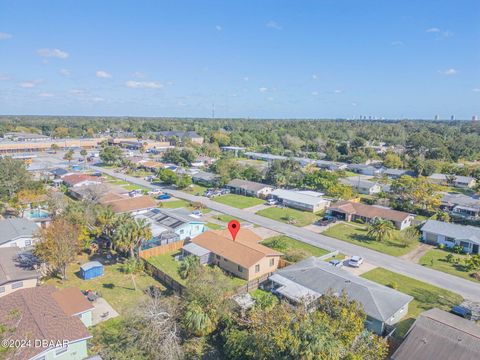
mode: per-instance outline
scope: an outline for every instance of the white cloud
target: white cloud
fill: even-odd
[[[0,32],[0,40],[7,40],[12,38],[13,37],[12,35],[8,33]]]
[[[38,95],[39,97],[48,98],[54,97],[55,96],[51,93],[45,92],[40,93]]]
[[[480,92],[480,88],[475,88],[471,90],[474,92]]]
[[[39,84],[43,82],[44,81],[40,79],[36,79],[38,80],[27,81],[20,83],[19,86],[23,88],[33,88],[37,86]]]
[[[273,101],[276,99],[273,97],[267,97],[267,100],[269,101]]]
[[[37,54],[42,57],[53,58],[65,59],[69,57],[69,54],[66,52],[59,49],[54,49],[42,48],[44,49],[39,49],[37,50]]]
[[[278,30],[281,30],[282,28],[278,23],[272,20],[268,21],[265,25],[266,27]]]
[[[158,89],[163,87],[163,85],[157,82],[141,81],[136,81],[130,80],[126,82],[125,85],[130,88],[137,88],[154,89]]]
[[[448,30],[440,30],[442,29],[435,27],[433,27],[426,30],[426,32],[430,33],[434,33],[438,35],[438,37],[450,37],[454,35],[455,34],[451,31],[447,29]]]
[[[319,75],[313,74],[312,77],[313,80],[318,80],[319,77],[317,76]]]
[[[320,95],[319,94],[319,92],[317,91],[313,91],[311,94],[311,95],[316,96]]]
[[[459,71],[453,68],[451,68],[441,71],[439,71],[440,73],[444,75],[451,76],[458,74]]]
[[[268,88],[264,87],[260,87],[258,90],[263,93],[268,91]]]
[[[438,28],[434,27],[430,28],[425,31],[431,33],[436,33],[442,31]]]
[[[344,92],[342,90],[338,89],[337,89],[333,91],[334,93],[338,94]]]
[[[145,74],[143,72],[137,71],[135,72],[131,75],[135,78],[145,78]]]
[[[107,72],[102,70],[98,70],[97,72],[96,70],[96,76],[99,78],[111,78],[112,76],[111,74]]]
[[[0,74],[0,81],[5,81],[10,80],[10,77],[9,76],[4,74]]]
[[[218,25],[215,26],[215,27],[217,31],[222,31],[223,30],[222,26]]]
[[[355,107],[358,105],[357,103],[353,102],[350,104]]]
[[[59,73],[63,76],[69,76],[71,75],[71,71],[67,69],[60,69]]]
[[[94,97],[91,99],[95,102],[104,102],[105,100],[104,98],[100,97]]]
[[[249,81],[249,77],[246,76],[242,79],[245,81]]]

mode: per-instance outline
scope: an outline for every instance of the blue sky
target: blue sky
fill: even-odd
[[[364,116],[395,118],[448,118],[453,114],[458,118],[470,119],[474,114],[480,115],[480,0],[408,0],[398,1],[376,0],[283,1],[279,0],[169,1],[89,1],[0,0],[0,114],[181,116],[210,117],[214,103],[216,117],[284,118],[326,118]]]

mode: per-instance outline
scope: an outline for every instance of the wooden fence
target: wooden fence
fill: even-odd
[[[184,286],[174,279],[144,259],[145,271],[158,281],[160,282],[174,291],[180,294],[184,291]]]
[[[244,285],[236,289],[235,292],[237,294],[244,294],[254,290],[258,289],[261,284],[268,280],[268,278],[274,273],[270,273],[262,276],[256,279],[249,281]]]
[[[150,249],[142,250],[140,252],[140,257],[144,259],[147,259],[151,257],[160,255],[178,250],[182,248],[184,244],[183,240],[176,242],[151,248]]]

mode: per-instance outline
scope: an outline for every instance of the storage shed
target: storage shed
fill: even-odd
[[[95,278],[103,275],[104,274],[104,270],[103,266],[100,262],[96,261],[92,261],[81,265],[80,269],[81,277],[85,280],[87,280]]]

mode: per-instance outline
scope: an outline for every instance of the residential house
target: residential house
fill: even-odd
[[[447,186],[451,186],[465,188],[472,188],[475,186],[476,182],[475,178],[467,176],[453,175],[444,174],[438,173],[434,173],[428,177],[431,181],[438,184]]]
[[[183,256],[192,255],[199,257],[201,264],[215,264],[227,272],[241,278],[249,281],[263,277],[272,273],[277,269],[280,258],[283,254],[260,244],[261,238],[251,230],[247,229],[241,229],[233,241],[231,234],[226,230],[213,230],[207,231],[197,236],[182,248]]]
[[[160,209],[156,208],[135,216],[136,219],[144,219],[149,223],[152,233],[152,239],[146,242],[142,245],[142,249],[148,249],[154,247],[166,245],[178,241],[189,240],[204,232],[208,229],[204,222],[189,216],[186,216],[178,211],[172,210]]]
[[[124,196],[118,194],[112,193],[108,193],[103,197],[99,199],[100,203],[106,206],[110,206],[114,212],[118,214],[125,213],[129,213],[133,215],[144,213],[148,211],[157,207],[157,203],[152,197],[148,196],[138,196],[134,197]]]
[[[33,221],[25,218],[8,218],[6,219],[0,220],[0,248],[9,247],[16,247],[23,248],[31,246],[37,241],[36,235],[39,230],[39,226]]]
[[[138,163],[138,167],[150,171],[155,172],[164,167],[164,164],[160,162],[149,160],[142,160]]]
[[[14,340],[31,342],[31,346],[20,347],[14,358],[29,360],[44,360],[48,359],[63,360],[82,360],[88,356],[87,341],[92,337],[85,327],[92,324],[87,321],[91,317],[92,305],[83,295],[79,289],[68,289],[58,290],[52,286],[41,286],[32,288],[20,290],[0,298],[0,323],[4,325],[4,337]]]
[[[324,294],[331,293],[337,296],[344,292],[351,301],[355,301],[362,305],[367,317],[365,324],[366,328],[380,335],[391,330],[399,321],[407,315],[409,303],[413,300],[413,297],[387,287],[357,276],[346,270],[335,267],[324,261],[314,257],[312,257],[278,270],[270,277],[272,292],[294,304],[302,303],[313,307],[316,301]]]
[[[52,139],[48,136],[44,135],[35,133],[17,132],[8,132],[3,135],[3,139],[8,139],[13,141],[26,142],[46,141]]]
[[[373,176],[377,176],[382,174],[384,170],[383,168],[378,168],[370,165],[362,164],[348,164],[347,169],[353,172],[363,175]]]
[[[282,189],[277,189],[271,192],[271,196],[276,199],[280,202],[285,206],[305,211],[314,212],[318,212],[324,210],[330,206],[330,200],[322,197],[320,193],[315,193],[318,195],[312,195],[312,192],[307,193],[299,191],[288,190]]]
[[[473,322],[439,309],[434,308],[420,314],[420,315],[408,331],[402,343],[391,357],[391,360],[401,360],[424,359],[447,360],[455,359],[462,360],[478,360],[480,357],[480,327]]]
[[[415,176],[415,172],[411,170],[403,169],[395,169],[387,168],[383,173],[383,175],[391,179],[397,179],[401,177],[402,176],[409,176],[413,177]]]
[[[16,247],[0,248],[0,298],[21,289],[30,288],[37,286],[40,274],[34,267],[34,263],[33,256],[29,253],[22,252],[20,248]]]
[[[245,180],[237,179],[233,179],[225,186],[233,193],[241,195],[261,198],[265,198],[272,193],[274,187],[264,184]]]
[[[216,161],[216,159],[211,157],[205,156],[200,156],[196,158],[194,162],[191,163],[191,166],[194,167],[201,167],[208,166],[212,164]]]
[[[365,222],[369,222],[375,218],[379,218],[389,220],[394,224],[397,229],[402,230],[410,226],[414,216],[405,212],[399,211],[384,207],[372,205],[368,205],[360,203],[348,201],[339,201],[331,206],[327,211],[332,215],[338,217],[346,221],[350,221],[361,220]]]
[[[256,160],[260,160],[270,162],[277,160],[292,160],[298,162],[301,166],[305,166],[307,165],[316,163],[316,160],[307,158],[294,157],[288,156],[277,155],[265,153],[245,152],[245,156],[252,159]]]
[[[95,184],[69,188],[68,193],[71,197],[77,200],[84,200],[97,201],[101,198],[111,193],[113,193],[121,196],[125,196],[128,194],[128,190],[127,190],[121,186],[108,183],[103,183],[99,184]]]
[[[422,241],[428,244],[437,245],[443,245],[448,248],[451,248],[455,246],[461,246],[466,253],[479,254],[480,244],[480,227],[450,223],[434,220],[427,220],[421,228],[422,236]]]
[[[373,195],[382,192],[382,187],[378,183],[371,181],[362,179],[359,177],[348,177],[340,179],[340,182],[345,185],[352,187],[355,191],[361,194]]]
[[[456,217],[460,217],[472,220],[476,220],[480,218],[480,199],[477,195],[473,196],[470,196],[459,193],[445,193],[441,199],[441,207],[443,210],[448,211],[450,215]]]
[[[192,175],[192,182],[202,185],[210,187],[215,187],[219,185],[220,183],[221,178],[220,176],[216,174],[203,171],[198,171],[198,172]]]
[[[321,169],[333,171],[337,171],[344,170],[347,168],[348,164],[340,162],[329,161],[325,160],[317,160],[316,163],[317,167]]]
[[[71,175],[72,173],[72,172],[64,168],[56,168],[49,171],[49,173],[56,179],[60,179],[64,177],[64,176]]]
[[[239,157],[240,155],[244,153],[245,149],[244,147],[232,146],[223,146],[219,149],[224,152],[228,152],[233,153],[235,157]]]
[[[65,175],[62,179],[64,184],[68,187],[77,187],[89,185],[97,185],[102,183],[102,180],[98,177],[93,176],[86,174],[71,174],[69,175]]]

